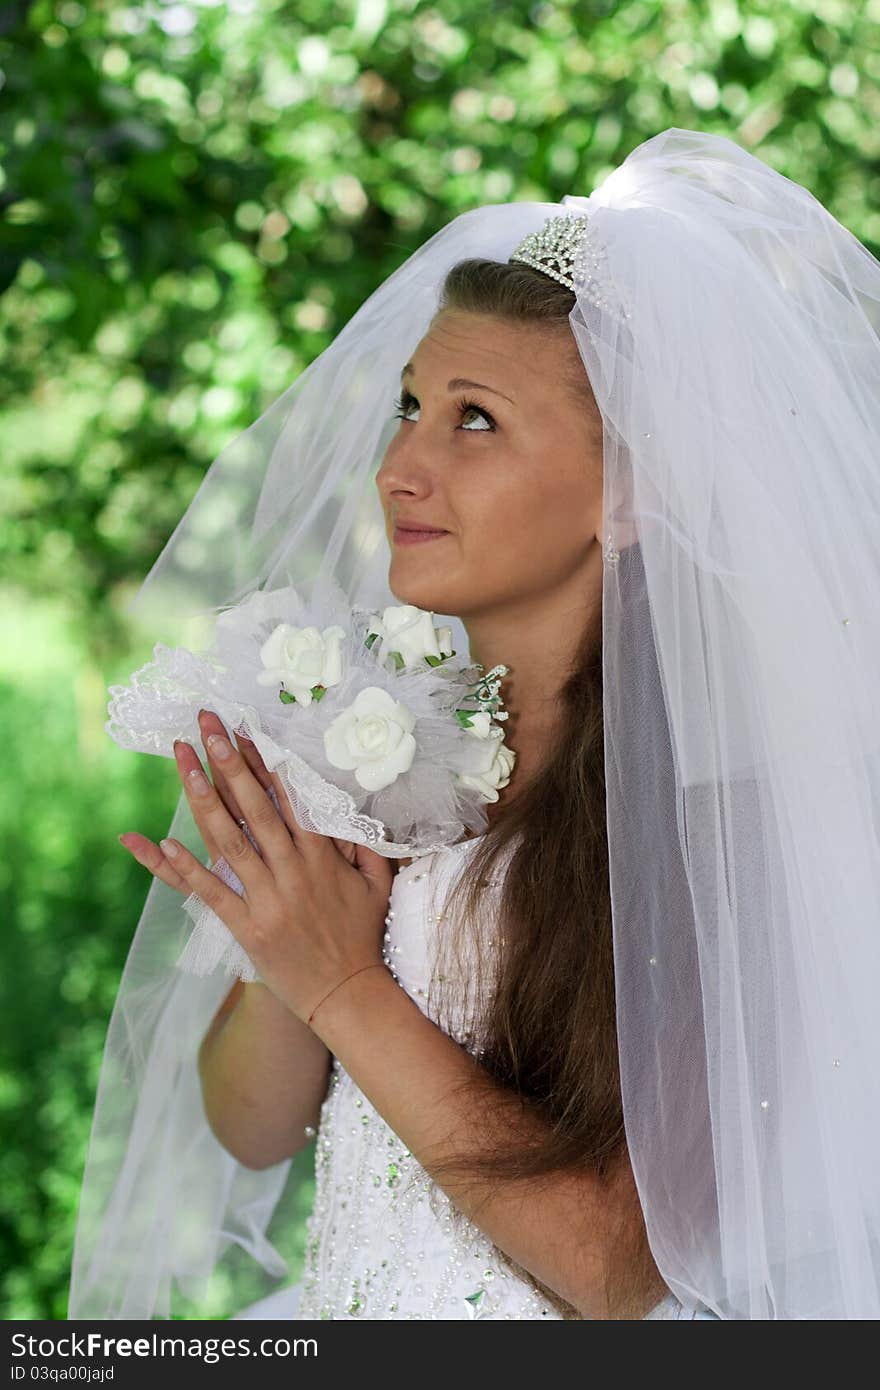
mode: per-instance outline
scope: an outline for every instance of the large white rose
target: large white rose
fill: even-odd
[[[257,674],[257,682],[262,685],[275,685],[280,683],[299,705],[309,706],[314,698],[310,690],[315,686],[329,687],[338,684],[342,676],[342,656],[340,642],[347,636],[343,628],[335,625],[325,628],[322,633],[314,626],[299,628],[282,622],[276,627],[260,649],[260,657],[266,669]]]
[[[416,717],[407,706],[397,701],[383,688],[367,687],[360,691],[353,703],[335,717],[324,732],[324,746],[328,761],[335,767],[354,772],[357,783],[367,791],[378,791],[392,783],[411,766],[417,747],[412,731]]]
[[[453,652],[451,626],[445,625],[435,629],[432,612],[409,604],[385,607],[381,616],[374,616],[367,633],[377,633],[383,640],[380,660],[383,664],[388,654],[395,651],[399,653],[406,667],[422,666],[426,657],[435,658],[431,664],[436,664],[444,657],[450,656]]]
[[[480,739],[475,742],[469,771],[458,775],[457,781],[461,785],[480,792],[486,801],[497,802],[499,790],[508,785],[517,754],[503,742],[503,737],[489,739]]]

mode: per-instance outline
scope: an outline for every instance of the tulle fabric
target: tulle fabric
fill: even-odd
[[[194,925],[180,895],[157,880],[152,884],[132,942],[106,1037],[77,1219],[68,1310],[68,1319],[228,1317],[246,1300],[268,1296],[303,1258],[284,1224],[283,1213],[303,1213],[315,1183],[311,1148],[266,1171],[250,1170],[233,1158],[213,1135],[204,1112],[197,1063],[198,1045],[231,984],[222,967],[202,979],[175,968]],[[516,203],[466,212],[430,239],[372,294],[331,344],[254,424],[220,453],[128,610],[150,641],[200,648],[210,642],[219,611],[257,592],[292,584],[316,609],[342,596],[355,606],[381,611],[399,601],[386,584],[390,555],[374,477],[398,423],[392,417],[401,366],[429,326],[443,274],[456,260],[469,255],[505,255],[557,205]],[[205,861],[204,847],[182,793],[167,833]],[[464,660],[470,648],[459,616],[448,615],[454,649]],[[300,797],[293,805],[300,825],[323,832]]]
[[[874,1318],[880,1315],[880,1122],[878,1118],[880,828],[880,606],[880,469],[880,264],[807,193],[732,143],[675,130],[640,147],[606,182],[595,222],[629,319],[578,304],[571,323],[605,422],[605,500],[608,534],[603,600],[606,780],[621,1063],[628,1140],[655,1258],[669,1286],[685,1303],[697,1297],[727,1319]]]
[[[387,588],[388,550],[374,477],[397,423],[390,418],[401,367],[429,326],[444,273],[463,256],[507,260],[519,241],[560,211],[590,215],[589,278],[579,290],[570,325],[603,419],[606,537],[603,612],[606,788],[621,1067],[628,1143],[653,1251],[666,1282],[684,1305],[731,1319],[870,1318],[880,1316],[880,1195],[878,847],[880,504],[876,443],[880,430],[880,264],[806,191],[724,137],[672,128],[643,143],[587,198],[487,206],[461,215],[428,240],[365,303],[328,348],[266,413],[218,457],[133,606],[152,637],[188,642],[214,611],[261,587],[340,585],[351,602],[377,608],[397,601]],[[138,926],[108,1033],[76,1239],[70,1317],[170,1317],[188,1300],[207,1300],[229,1248],[245,1252],[258,1300],[292,1272],[271,1234],[281,1201],[307,1194],[308,1171],[296,1163],[257,1173],[238,1165],[210,1134],[200,1102],[195,1050],[229,980],[182,978],[173,965],[191,925],[176,894],[154,883]],[[200,851],[182,799],[170,832]],[[462,653],[467,639],[456,615],[439,615]],[[243,1306],[230,1285],[224,1316]]]

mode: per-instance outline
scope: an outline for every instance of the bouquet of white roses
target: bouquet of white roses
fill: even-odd
[[[500,679],[509,669],[501,664],[486,673],[478,663],[454,665],[450,626],[434,627],[433,613],[408,605],[386,607],[382,612],[350,608],[339,598],[328,599],[320,612],[308,609],[294,588],[257,593],[217,615],[212,645],[199,652],[156,644],[152,661],[133,674],[129,686],[111,686],[106,731],[122,747],[173,757],[177,738],[194,744],[199,737],[198,714],[203,707],[215,711],[230,730],[253,740],[268,770],[277,772],[299,823],[311,831],[365,844],[388,857],[416,857],[456,842],[464,831],[485,829],[484,803],[498,800],[498,791],[508,784],[516,755],[504,742]],[[203,975],[223,960],[227,973],[256,978],[246,954],[220,919],[193,895],[183,904],[197,926],[177,964]],[[222,859],[211,867],[240,893],[243,886]]]

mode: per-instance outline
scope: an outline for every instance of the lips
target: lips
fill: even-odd
[[[397,546],[407,546],[425,544],[433,540],[440,539],[451,533],[443,530],[420,528],[409,528],[397,526],[393,534],[393,543]]]
[[[444,528],[436,528],[428,525],[416,523],[397,523],[394,530],[408,532],[422,532],[432,534],[447,534]]]

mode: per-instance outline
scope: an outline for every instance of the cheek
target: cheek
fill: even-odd
[[[549,555],[560,552],[560,559],[569,559],[573,551],[582,549],[586,532],[586,505],[582,490],[553,470],[552,460],[548,460],[548,474],[536,479],[533,470],[522,477],[508,476],[503,487],[495,489],[491,504],[482,508],[476,536],[492,536],[498,548],[518,556],[524,568],[531,562],[547,565]]]

